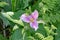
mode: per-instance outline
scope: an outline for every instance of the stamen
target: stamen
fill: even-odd
[[[31,20],[29,21],[34,22],[34,19],[32,18],[29,19]]]

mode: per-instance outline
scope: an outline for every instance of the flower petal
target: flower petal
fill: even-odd
[[[33,19],[37,19],[38,17],[38,11],[36,9],[31,15]]]
[[[29,23],[30,21],[29,17],[25,14],[24,14],[19,18],[25,22]]]
[[[38,25],[37,21],[33,21],[35,22],[31,22],[30,25],[31,27],[35,29],[35,31],[38,29]]]

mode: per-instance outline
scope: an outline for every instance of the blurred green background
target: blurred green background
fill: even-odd
[[[60,40],[60,0],[0,0],[0,40]],[[30,28],[29,24],[25,23],[20,20],[20,16],[24,13],[31,14],[34,10],[38,10],[39,14],[38,20],[42,20],[46,23],[45,24],[41,23],[39,23],[39,27],[37,31],[35,31],[31,28]],[[12,15],[8,15],[7,12],[14,12],[14,15],[10,14]]]

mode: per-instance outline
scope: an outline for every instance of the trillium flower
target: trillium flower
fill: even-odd
[[[35,32],[38,28],[38,24],[37,21],[38,15],[38,11],[36,10],[30,15],[22,14],[22,17],[21,15],[20,19],[25,22],[30,23],[31,28],[35,29]]]

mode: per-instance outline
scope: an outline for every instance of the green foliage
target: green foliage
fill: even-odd
[[[25,9],[28,5],[29,7],[29,0],[11,0],[12,4],[12,11],[15,11],[21,9]],[[19,5],[19,6],[18,7],[18,5]]]
[[[60,23],[59,22],[56,23],[57,24],[56,26],[57,26],[57,30],[56,31],[57,32],[57,35],[55,36],[55,40],[60,40]],[[58,24],[57,23],[58,23]]]
[[[38,33],[34,34],[37,36],[38,36],[39,39],[44,39],[44,36],[42,34]]]
[[[0,17],[3,21],[3,23],[6,27],[11,24],[9,22],[3,15],[2,15],[0,15]]]
[[[18,29],[14,31],[10,38],[10,40],[22,40],[22,33],[20,29]]]
[[[24,26],[23,22],[20,20],[12,19],[8,13],[7,15],[8,11],[7,13],[3,13],[1,14],[9,20],[20,25]],[[10,14],[11,14],[11,13],[10,12]]]
[[[51,36],[49,36],[47,37],[41,40],[53,40],[53,37]]]
[[[5,2],[4,2],[0,2],[0,7],[4,7],[5,6],[9,4]]]
[[[9,32],[12,33],[9,35],[9,40],[60,40],[60,31],[59,30],[60,30],[60,27],[59,26],[60,26],[60,0],[10,0],[10,1],[7,1],[7,0],[1,0],[2,2],[0,2],[0,7],[2,7],[0,10],[2,11],[0,12],[0,17],[2,20],[4,24],[7,27],[7,26],[10,26],[11,27],[11,29],[9,27],[10,31]],[[42,20],[44,21],[44,24],[43,23],[39,23],[39,25],[38,24],[39,27],[37,31],[34,31],[34,29],[31,28],[30,25],[24,22],[22,22],[22,20],[20,20],[20,18],[23,13],[26,13],[26,14],[31,14],[34,10],[38,10],[39,16],[38,18],[37,21]],[[5,39],[3,36],[0,36],[0,39],[3,40]],[[5,6],[7,6],[5,7]],[[4,1],[4,2],[3,1]],[[8,6],[7,5],[8,5]],[[3,30],[4,30],[4,29]],[[7,30],[7,29],[6,29]],[[11,32],[10,32],[11,31]]]
[[[0,34],[0,40],[7,40],[7,39]]]

